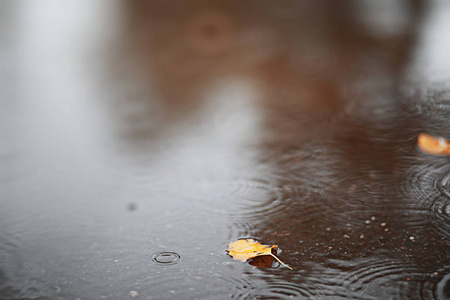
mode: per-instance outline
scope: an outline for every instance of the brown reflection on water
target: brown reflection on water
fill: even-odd
[[[41,28],[52,47],[40,43],[32,35],[24,37],[24,45],[39,45],[40,52],[55,51],[43,59],[32,50],[18,56],[26,59],[18,85],[29,85],[21,98],[24,109],[15,115],[24,137],[18,142],[17,175],[10,188],[3,221],[8,230],[0,229],[0,255],[10,258],[0,271],[0,290],[11,295],[88,295],[92,292],[112,296],[147,295],[156,299],[179,299],[180,294],[193,298],[210,298],[211,294],[239,299],[274,299],[295,297],[309,299],[444,299],[449,297],[450,170],[448,157],[429,156],[416,150],[416,137],[423,132],[450,139],[450,108],[445,85],[416,88],[414,63],[421,35],[427,34],[422,21],[428,6],[421,1],[346,1],[131,1],[119,3],[122,22],[109,42],[92,32],[88,39],[97,46],[95,59],[87,58],[81,33],[74,44],[58,42],[78,24],[75,17],[67,21],[58,13],[51,15],[70,30],[53,31],[43,19],[46,10],[40,10]],[[272,260],[258,259],[251,265],[237,263],[224,254],[227,243],[239,237],[252,237],[281,248],[277,255],[295,270],[272,267]],[[45,263],[48,276],[34,284],[37,291],[28,291],[21,266],[23,260],[37,273]],[[46,66],[42,77],[33,65]],[[35,105],[33,90],[38,95],[42,105]],[[158,258],[170,268],[158,268]],[[42,137],[46,143],[35,143],[35,136]],[[43,249],[32,256],[33,247]],[[76,81],[76,91],[70,89]]]
[[[149,120],[158,119],[158,113],[162,113],[161,122],[167,124],[196,110],[201,106],[208,92],[219,82],[232,78],[250,79],[257,84],[261,104],[265,109],[269,130],[290,123],[270,119],[279,110],[289,110],[291,117],[301,123],[310,122],[302,115],[322,114],[326,117],[335,115],[345,110],[353,110],[363,118],[370,118],[371,109],[357,104],[364,101],[381,106],[383,101],[389,103],[405,65],[409,60],[421,14],[422,1],[408,1],[402,5],[395,4],[400,11],[386,14],[388,21],[378,20],[370,4],[356,4],[351,1],[342,1],[339,5],[326,1],[316,4],[304,2],[278,4],[262,1],[257,4],[246,1],[192,1],[188,4],[177,1],[153,1],[144,3],[136,2],[125,6],[127,15],[122,43],[131,63],[138,71],[140,83],[149,87],[153,96],[151,101],[137,95],[127,100],[138,99],[142,107],[140,119],[144,121],[143,130],[153,128]],[[279,128],[288,139],[296,131]],[[379,29],[394,24],[396,29],[383,30]],[[314,131],[317,126],[310,126],[308,132]],[[395,23],[388,18],[403,20]]]
[[[277,4],[266,2],[209,2],[195,1],[188,5],[180,3],[136,3],[128,5],[132,46],[137,41],[136,50],[152,75],[152,81],[171,111],[185,115],[191,108],[201,104],[201,93],[215,82],[236,76],[252,80],[258,88],[256,105],[262,110],[262,138],[258,145],[261,162],[274,168],[270,178],[264,178],[279,195],[276,199],[254,207],[254,213],[243,214],[237,224],[237,236],[254,236],[266,242],[279,244],[283,249],[283,257],[296,271],[270,272],[259,276],[268,282],[263,286],[253,286],[258,292],[243,291],[238,297],[255,296],[261,299],[292,296],[344,298],[349,295],[353,298],[436,298],[448,296],[449,242],[448,195],[436,190],[436,181],[440,180],[444,190],[448,189],[448,162],[445,158],[425,157],[415,148],[417,134],[433,126],[448,134],[448,109],[441,113],[430,100],[431,114],[424,115],[417,111],[417,101],[402,93],[400,87],[413,58],[420,24],[425,10],[421,1],[406,1],[401,4],[384,3],[386,18],[377,20],[376,9],[367,2],[356,3],[351,1],[310,3],[302,2]],[[435,194],[432,200],[415,191],[416,185]],[[438,209],[429,209],[436,201]],[[244,283],[252,286],[251,279]]]

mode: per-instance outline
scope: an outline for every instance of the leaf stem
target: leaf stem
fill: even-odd
[[[276,259],[279,263],[288,268],[291,270],[293,270],[292,268],[281,261],[278,257],[271,253],[270,254],[271,256]]]

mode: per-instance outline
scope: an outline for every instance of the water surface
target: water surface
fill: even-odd
[[[326,2],[176,1],[127,2],[121,1],[7,1],[0,4],[1,135],[0,152],[0,299],[422,299],[450,299],[450,157],[424,154],[415,145],[421,132],[450,139],[450,65],[445,50],[450,40],[447,32],[450,7],[445,1],[343,1],[338,5]],[[225,252],[230,241],[251,236],[266,244],[279,244],[278,256],[295,270],[269,263],[264,268],[232,260]]]

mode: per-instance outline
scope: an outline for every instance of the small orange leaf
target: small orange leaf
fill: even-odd
[[[272,255],[272,250],[275,250],[279,247],[276,245],[262,245],[257,241],[253,239],[241,239],[230,243],[227,252],[234,259],[243,262],[247,261],[258,256],[262,256],[267,255],[271,256],[275,259],[281,264],[292,270],[292,268],[282,262],[273,254]]]
[[[435,155],[450,155],[450,141],[447,140],[441,137],[434,137],[430,135],[423,133],[418,136],[418,148],[425,153]]]

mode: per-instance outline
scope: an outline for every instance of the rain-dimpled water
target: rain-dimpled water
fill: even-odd
[[[450,141],[450,4],[447,0],[346,1],[105,1],[10,1],[0,2],[0,299],[450,299],[450,156],[424,152],[417,143],[420,133]],[[240,263],[225,252],[231,242],[247,237],[268,245],[278,245],[275,255],[292,270],[268,256]]]

